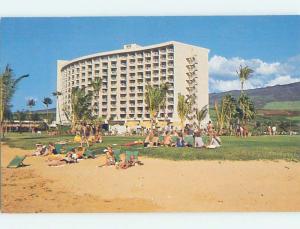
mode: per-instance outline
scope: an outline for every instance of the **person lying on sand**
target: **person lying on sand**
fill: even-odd
[[[54,143],[50,142],[48,146],[48,155],[54,155],[58,154],[58,153],[55,147]]]
[[[51,160],[48,164],[48,166],[56,166],[68,164],[75,163],[77,163],[77,159],[78,158],[74,159],[72,154],[68,154],[67,156],[66,154],[66,157],[55,160]]]
[[[47,147],[46,146],[39,143],[37,145],[36,143],[36,148],[35,152],[27,154],[26,156],[39,156],[45,154],[47,150]]]
[[[119,164],[116,168],[126,169],[132,166],[135,166],[136,161],[135,160],[134,155],[131,155],[129,160],[128,161],[124,161],[124,162]]]

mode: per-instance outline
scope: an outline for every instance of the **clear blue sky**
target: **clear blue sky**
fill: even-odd
[[[88,54],[121,48],[125,43],[136,43],[142,45],[146,45],[173,40],[205,47],[211,50],[210,57],[217,56],[225,57],[227,61],[231,58],[238,57],[244,60],[257,59],[269,64],[276,63],[283,65],[294,57],[298,57],[300,53],[300,16],[269,16],[231,17],[119,17],[55,18],[2,18],[0,22],[0,66],[1,72],[8,62],[18,75],[29,73],[30,77],[21,82],[13,100],[13,110],[26,109],[26,98],[32,97],[38,100],[36,109],[44,108],[41,100],[46,96],[50,96],[56,87],[56,59],[69,59]],[[298,77],[295,72],[289,71],[289,77]],[[268,75],[265,80],[276,80]],[[214,87],[210,86],[210,90],[214,92]],[[214,77],[215,70],[209,77]]]

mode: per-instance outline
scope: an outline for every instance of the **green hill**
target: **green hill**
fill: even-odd
[[[256,109],[284,109],[299,110],[300,104],[300,82],[289,84],[272,86],[268,87],[246,90],[245,91],[250,98],[254,101]],[[240,95],[240,90],[235,90],[231,91],[218,93],[210,93],[209,98],[210,106],[213,106],[215,100],[220,101],[222,97],[226,94],[230,94],[236,98]]]

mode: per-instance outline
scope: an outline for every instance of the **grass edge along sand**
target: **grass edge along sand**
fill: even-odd
[[[294,136],[254,136],[246,138],[241,138],[225,136],[222,137],[223,144],[220,148],[212,149],[185,148],[165,147],[144,148],[141,145],[129,148],[119,145],[132,141],[144,139],[140,136],[131,136],[127,137],[121,136],[105,136],[103,143],[94,144],[91,149],[103,148],[111,143],[115,149],[128,150],[138,150],[141,156],[173,160],[234,160],[238,161],[245,160],[273,160],[300,161],[300,135]],[[7,144],[11,147],[26,149],[34,149],[36,143],[48,144],[50,142],[55,142],[65,140],[72,140],[74,136],[69,135],[61,136],[51,136],[43,135],[39,136],[25,133],[27,134],[9,134],[4,141]],[[68,146],[72,146],[77,145],[74,143],[69,143]]]

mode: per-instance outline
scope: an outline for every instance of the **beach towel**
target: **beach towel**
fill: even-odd
[[[27,156],[15,156],[10,162],[8,166],[6,167],[9,168],[16,168],[20,167],[24,165],[23,162],[26,157]]]

